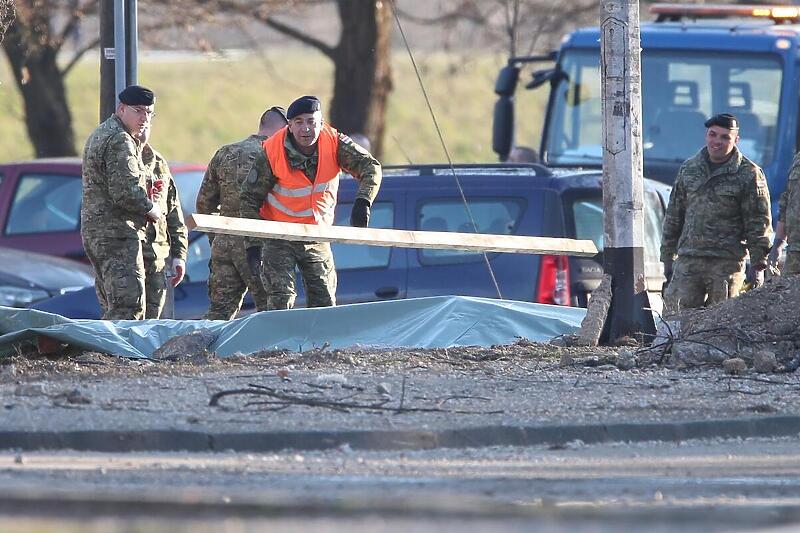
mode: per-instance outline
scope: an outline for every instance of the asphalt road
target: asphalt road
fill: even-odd
[[[776,528],[786,531],[800,530],[800,438],[590,445],[574,442],[564,447],[492,448],[381,452],[353,451],[346,446],[330,451],[242,454],[22,452],[0,452],[0,530],[5,532],[32,531],[261,531],[268,527],[291,531],[544,531],[731,531]]]

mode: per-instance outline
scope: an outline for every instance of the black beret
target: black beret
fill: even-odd
[[[729,113],[721,113],[713,116],[707,120],[704,124],[707,129],[713,126],[717,126],[722,127],[728,129],[739,129],[739,123],[736,117]]]
[[[313,113],[317,111],[321,111],[321,104],[318,98],[314,96],[302,96],[291,103],[286,114],[287,119],[291,119],[301,114],[309,113]]]
[[[118,95],[120,102],[127,105],[143,105],[147,106],[155,104],[155,95],[151,90],[139,85],[132,85],[127,87],[122,91]]]

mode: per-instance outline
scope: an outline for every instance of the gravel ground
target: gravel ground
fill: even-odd
[[[264,431],[442,429],[505,425],[511,426],[702,420],[800,414],[800,378],[796,373],[727,375],[716,365],[677,369],[656,365],[620,370],[621,362],[631,354],[630,348],[569,348],[521,341],[514,345],[488,348],[462,348],[446,350],[267,352],[221,360],[204,353],[178,361],[143,362],[89,353],[67,355],[53,359],[23,354],[5,360],[0,369],[0,393],[4,430],[49,431],[84,429],[132,430],[163,429],[228,432]],[[216,407],[208,404],[217,392],[244,388],[248,393],[219,397]]]

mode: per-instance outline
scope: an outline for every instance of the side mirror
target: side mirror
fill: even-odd
[[[496,80],[495,87],[494,89],[496,94],[500,96],[512,97],[514,95],[519,78],[520,68],[514,65],[507,65],[501,69]]]
[[[514,126],[514,110],[513,99],[509,96],[502,95],[495,104],[494,108],[492,138],[492,145],[493,151],[497,153],[500,160],[505,161],[509,155],[512,145]]]
[[[561,70],[557,68],[550,68],[552,69],[547,69],[535,71],[532,74],[532,80],[525,85],[525,89],[535,89],[547,82],[554,83],[563,79],[568,79],[568,76]]]

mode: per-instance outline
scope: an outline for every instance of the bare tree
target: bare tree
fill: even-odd
[[[195,8],[205,9],[205,14],[196,14],[197,19],[212,22],[221,14],[246,16],[319,51],[334,63],[334,77],[333,96],[329,112],[332,125],[346,133],[364,132],[371,140],[374,154],[380,156],[383,150],[384,124],[389,95],[393,87],[390,57],[390,39],[393,22],[390,0],[334,0],[339,17],[340,33],[337,44],[331,45],[314,36],[299,29],[299,25],[286,22],[280,14],[290,6],[296,18],[298,10],[322,3],[326,0],[263,1],[243,0],[182,0],[184,4],[195,2]]]
[[[566,30],[585,19],[593,13],[599,14],[599,0],[573,0],[569,2],[558,2],[551,0],[452,0],[444,3],[445,9],[437,15],[423,17],[406,10],[400,11],[403,18],[415,23],[442,27],[445,33],[463,27],[464,31],[479,35],[489,47],[505,49],[510,56],[531,54],[539,48],[552,46]]]
[[[144,0],[141,4],[147,12],[139,29],[143,36],[164,28],[187,28],[200,24],[211,26],[224,23],[232,16],[246,17],[266,25],[323,53],[335,64],[333,95],[329,117],[334,126],[346,133],[364,132],[372,139],[376,156],[381,154],[387,104],[392,85],[389,51],[392,20],[388,1],[336,0],[341,30],[337,45],[330,45],[275,16],[276,11],[317,5],[325,0],[173,0],[167,3],[154,0]],[[75,32],[81,19],[98,11],[98,0],[18,0],[11,12],[17,19],[0,18],[11,23],[3,47],[11,65],[17,85],[23,97],[28,135],[38,157],[75,155],[75,139],[64,81],[68,73],[85,52],[98,46],[99,38],[86,42],[66,59],[58,56],[65,54],[64,44]],[[213,44],[200,39],[194,44],[203,49],[213,48]],[[0,6],[8,5],[11,0],[0,0]]]
[[[88,0],[73,4],[73,9],[69,9],[69,4],[55,0],[17,0],[14,13],[15,17],[9,26],[2,44],[11,66],[15,81],[23,98],[27,131],[37,157],[75,155],[75,140],[72,125],[72,119],[67,101],[64,78],[85,51],[96,46],[97,40],[82,48],[72,51],[72,56],[63,67],[59,67],[58,58],[65,42],[73,33],[82,17],[96,10],[98,0]],[[56,19],[63,19],[60,25],[56,25]]]
[[[13,21],[15,17],[14,6],[13,0],[0,0],[0,43],[2,43],[6,31]]]

